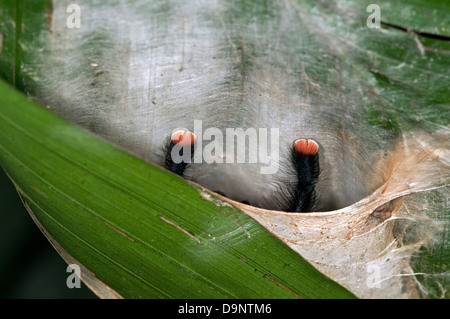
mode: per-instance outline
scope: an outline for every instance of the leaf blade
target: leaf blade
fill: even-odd
[[[76,128],[44,109],[32,104],[2,83],[0,87],[2,91],[0,121],[3,129],[0,135],[1,162],[42,224],[69,253],[95,273],[97,277],[125,297],[204,298],[220,298],[267,297],[272,298],[325,297],[353,297],[347,291],[322,275],[250,218],[231,206],[220,206],[201,197],[202,190],[196,189],[183,180],[92,137],[86,132]],[[174,196],[178,196],[179,200],[169,201]]]

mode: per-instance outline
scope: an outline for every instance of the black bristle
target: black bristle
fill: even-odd
[[[292,205],[288,211],[295,212],[309,212],[314,208],[316,197],[315,185],[318,180],[320,172],[319,159],[319,154],[311,155],[304,155],[297,152],[293,147],[291,154],[291,160],[297,175],[297,182],[292,193],[293,197]]]
[[[183,174],[185,170],[188,163],[181,161],[180,163],[176,163],[173,161],[171,153],[173,148],[176,144],[171,141],[167,148],[165,160],[165,167],[174,173],[183,176]],[[181,156],[182,158],[183,154],[184,147],[181,147],[179,152],[180,158]],[[194,150],[194,145],[191,146],[191,159],[193,158]]]

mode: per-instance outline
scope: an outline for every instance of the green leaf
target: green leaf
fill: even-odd
[[[2,103],[1,162],[22,193],[27,204],[47,230],[67,251],[123,296],[199,296],[218,297],[255,296],[294,297],[329,296],[328,283],[314,289],[308,282],[302,268],[286,266],[305,262],[250,219],[235,209],[206,201],[202,190],[194,189],[185,182],[90,137],[37,110],[4,108]],[[370,152],[372,146],[382,150],[405,132],[421,129],[431,132],[448,129],[450,102],[448,66],[450,43],[422,34],[429,33],[445,39],[450,34],[446,24],[449,3],[441,1],[380,1],[382,29],[371,29],[366,26],[368,1],[342,1],[304,1],[270,4],[265,1],[232,3],[231,9],[208,18],[219,31],[225,25],[240,24],[253,26],[241,34],[237,32],[226,35],[233,46],[245,43],[241,68],[250,68],[269,44],[278,47],[278,31],[290,23],[276,15],[280,7],[288,6],[303,22],[286,28],[280,40],[281,53],[274,58],[287,61],[299,79],[306,74],[328,94],[328,104],[340,104],[338,96],[356,100],[361,109],[347,128],[357,135],[364,132],[374,136],[364,151]],[[70,118],[78,103],[100,107],[119,104],[115,94],[128,79],[117,69],[105,70],[105,74],[93,73],[90,63],[109,59],[112,55],[125,56],[129,44],[115,43],[108,27],[96,29],[79,45],[65,47],[52,56],[47,43],[67,45],[63,37],[80,40],[75,31],[60,35],[52,30],[52,1],[29,1],[34,10],[24,10],[26,1],[0,1],[0,71],[2,77],[34,99],[50,102],[44,106],[58,107]],[[436,247],[423,247],[422,253],[443,256],[438,263],[438,273],[448,273],[448,235]],[[446,230],[450,219],[444,196],[429,196],[430,212],[439,215]],[[172,3],[152,7],[160,25],[169,25]],[[86,60],[84,64],[67,66],[64,53],[73,50]],[[95,132],[109,131],[101,120],[89,118],[86,127]],[[423,264],[413,260],[413,266],[431,273],[435,262]],[[143,292],[120,290],[135,284],[150,286]],[[4,94],[5,106],[19,99],[14,93]],[[148,253],[156,264],[143,265],[142,257]],[[342,86],[336,87],[334,70],[340,70]],[[117,2],[94,5],[106,10],[116,7]],[[70,80],[79,78],[92,80],[74,85]],[[60,89],[67,89],[73,93],[60,97]],[[209,235],[222,241],[208,241]],[[113,235],[118,238],[104,245]],[[50,197],[52,208],[45,207]],[[433,298],[441,294],[437,288]],[[186,288],[178,291],[179,284]],[[323,278],[316,273],[320,283]]]
[[[321,274],[300,257],[249,217],[229,205],[222,205],[220,201],[210,200],[205,191],[189,184],[177,176],[149,164],[104,142],[97,140],[86,132],[74,127],[51,113],[27,100],[2,82],[0,86],[0,127],[0,162],[41,224],[71,256],[78,260],[98,278],[124,297],[134,298],[349,298],[353,295]]]

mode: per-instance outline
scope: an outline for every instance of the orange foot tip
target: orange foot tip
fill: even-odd
[[[319,146],[317,142],[313,140],[309,139],[298,139],[294,141],[294,148],[297,153],[307,156],[315,155],[317,154],[319,150]]]
[[[185,146],[194,145],[196,141],[197,138],[195,134],[185,129],[176,129],[178,130],[174,130],[171,137],[171,141],[175,144],[181,143],[180,144],[181,146]]]

